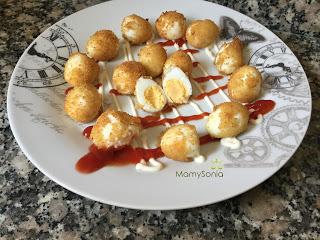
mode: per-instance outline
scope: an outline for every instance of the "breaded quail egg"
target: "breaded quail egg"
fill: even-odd
[[[141,63],[140,62],[132,61],[125,61],[119,65],[115,68],[113,73],[112,80],[114,88],[120,93],[123,94],[134,94],[137,80],[142,76],[145,75],[145,70]]]
[[[101,149],[117,149],[130,144],[133,139],[141,133],[142,127],[140,119],[136,117],[130,115],[125,112],[119,111],[110,108],[102,113],[97,120],[91,131],[90,138],[97,147]]]
[[[164,74],[162,82],[163,88],[169,102],[175,104],[182,104],[187,103],[189,99],[192,94],[192,86],[188,77],[181,69],[177,67],[172,67],[168,72]]]
[[[89,39],[86,46],[86,51],[88,55],[97,61],[106,61],[111,60],[117,56],[119,51],[120,43],[119,45],[119,40],[115,34],[110,30],[100,30],[96,32],[89,38]]]
[[[166,11],[165,13],[164,11],[156,21],[156,28],[158,33],[160,37],[170,40],[174,40],[185,37],[186,27],[186,19],[183,14],[180,13],[175,11]]]
[[[160,75],[162,73],[164,64],[167,58],[167,54],[165,50],[160,44],[152,43],[148,44],[142,48],[141,49],[139,53],[139,60],[142,64],[144,67],[148,75],[152,77],[156,77]]]
[[[183,70],[187,75],[191,76],[193,65],[192,61],[189,55],[183,51],[181,50],[179,50],[175,52],[165,61],[163,72],[165,73],[173,67],[177,67]]]
[[[149,78],[144,77],[140,77],[137,82],[136,87],[135,94],[138,102],[142,107],[142,109],[148,112],[157,112],[161,111],[164,107],[166,105],[167,101],[165,94],[162,88],[156,82]]]
[[[187,41],[192,47],[199,48],[204,48],[208,46],[214,42],[217,38],[219,34],[219,29],[217,25],[211,20],[207,19],[203,20],[196,20],[191,23],[188,27],[186,31],[186,37]]]
[[[71,89],[66,96],[64,106],[65,112],[74,120],[78,122],[89,122],[95,119],[98,115],[101,109],[102,103],[102,98],[95,87],[89,84],[87,85],[83,85],[77,86]]]
[[[247,108],[241,104],[237,102],[226,102],[216,106],[213,111],[209,116],[206,124],[206,128],[209,133],[212,137],[219,138],[234,137],[238,135],[247,129],[249,118],[249,112]]]
[[[94,82],[98,79],[100,68],[99,70],[99,65],[92,59],[90,58],[86,55],[82,53],[73,53],[66,62],[64,70],[64,79],[70,84],[74,86],[78,86],[84,84],[89,84],[96,83]]]
[[[232,74],[235,70],[244,65],[243,54],[243,49],[242,44],[239,38],[234,38],[231,42],[227,43],[224,44],[216,55],[215,64],[219,72],[226,75]]]
[[[137,15],[133,14],[124,18],[121,25],[121,31],[124,38],[128,40],[131,44],[140,44],[144,43],[152,38],[153,33],[151,24],[145,19]]]
[[[228,83],[228,93],[231,98],[236,101],[238,101],[244,103],[248,103],[253,101],[258,98],[261,92],[262,82],[262,77],[260,73],[256,68],[252,66],[245,65],[239,68],[232,74]]]
[[[182,124],[180,125],[176,125],[169,128],[165,131],[161,138],[160,145],[161,149],[165,156],[171,159],[179,161],[190,161],[194,158],[200,156],[200,143],[198,135],[195,126],[188,124]]]

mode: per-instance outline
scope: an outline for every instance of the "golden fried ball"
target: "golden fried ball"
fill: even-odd
[[[153,33],[151,24],[145,19],[137,15],[133,14],[124,18],[121,25],[121,31],[124,38],[128,40],[131,44],[140,44],[144,43],[152,38]]]
[[[209,133],[212,137],[219,138],[234,137],[238,135],[247,129],[249,118],[249,112],[247,108],[241,104],[237,102],[226,102],[221,104],[220,104],[214,108],[213,112],[209,115],[207,125],[206,123],[206,128]]]
[[[94,83],[98,78],[100,69],[99,70],[99,65],[92,59],[90,58],[86,55],[82,53],[73,53],[69,58],[65,65],[64,72],[64,79],[70,84],[74,86],[78,86],[78,85]]]
[[[145,70],[143,66],[140,62],[132,61],[125,61],[119,65],[115,68],[113,73],[112,80],[114,88],[120,93],[123,94],[134,94],[137,80],[142,76],[145,75]]]
[[[181,50],[179,50],[172,54],[166,61],[164,65],[164,73],[165,73],[169,70],[174,67],[178,67],[188,75],[191,76],[193,65],[192,61],[189,55],[183,51]]]
[[[89,38],[89,39],[86,46],[87,55],[93,58],[97,61],[106,61],[110,60],[114,58],[118,55],[119,49],[120,43],[119,45],[119,40],[115,34],[110,30],[100,30],[96,32]]]
[[[234,100],[244,103],[248,103],[253,101],[258,98],[261,92],[262,82],[262,77],[260,73],[256,68],[252,66],[245,65],[239,68],[232,74],[228,83],[228,92],[230,97]]]
[[[130,115],[125,112],[119,111],[110,108],[102,113],[97,120],[96,124],[93,127],[90,136],[90,138],[97,147],[101,149],[107,149],[112,148],[116,149],[126,145],[129,145],[133,139],[141,133],[142,127],[140,119],[136,117]]]
[[[182,124],[180,125],[176,125],[169,128],[165,131],[161,138],[160,146],[162,151],[165,155],[167,157],[174,160],[183,161],[189,161],[193,158],[199,156],[200,146],[199,138],[196,130],[195,126],[188,124]]]
[[[160,44],[153,43],[147,45],[142,48],[141,49],[139,53],[139,61],[141,62],[145,69],[148,75],[152,77],[156,77],[160,75],[162,73],[164,64],[167,58],[167,54],[165,50]]]
[[[223,74],[228,75],[234,72],[235,70],[244,65],[243,54],[243,49],[242,44],[239,38],[234,38],[231,42],[227,43],[225,43],[219,51],[216,57],[215,62],[217,68],[219,72]]]
[[[163,12],[160,16],[156,21],[156,28],[158,33],[160,37],[171,40],[174,40],[185,37],[186,27],[186,19],[183,14],[180,13],[175,11],[166,11],[168,12]]]
[[[204,48],[208,46],[214,42],[217,38],[219,34],[219,29],[217,25],[212,21],[208,19],[204,19],[206,20],[196,20],[191,23],[188,27],[186,31],[186,38],[188,43],[192,46],[196,48]]]
[[[82,86],[77,86],[70,90],[66,96],[65,101],[64,108],[66,113],[74,120],[78,122],[89,122],[95,119],[98,115],[101,109],[102,103],[102,98],[95,87],[92,85],[80,85]]]

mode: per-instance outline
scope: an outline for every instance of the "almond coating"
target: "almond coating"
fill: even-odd
[[[186,27],[186,20],[183,14],[180,13],[175,11],[166,11],[165,13],[164,11],[156,21],[156,28],[158,33],[160,37],[170,40],[174,40],[185,37]]]
[[[142,48],[141,49],[139,53],[139,60],[144,67],[146,71],[147,75],[151,76],[152,77],[156,77],[160,75],[163,71],[163,67],[167,58],[167,54],[165,50],[160,44],[153,43],[149,44],[148,44]]]
[[[200,141],[196,130],[195,126],[188,124],[182,124],[176,125],[171,127],[166,130],[162,136],[160,144],[162,152],[166,155],[165,156],[171,159],[179,161],[191,161],[195,157],[199,156]]]
[[[114,59],[118,54],[120,45],[119,40],[115,34],[110,30],[100,30],[96,32],[89,38],[89,39],[87,43],[86,48],[87,55],[91,57],[97,61],[108,61]]]
[[[123,37],[129,41],[132,44],[136,45],[144,43],[152,38],[153,33],[151,24],[145,19],[137,15],[133,14],[124,18],[121,25],[121,30]]]
[[[70,90],[66,96],[64,108],[66,113],[70,117],[75,121],[84,123],[93,121],[98,115],[101,109],[102,103],[102,98],[95,87],[92,85],[81,85],[74,88]]]
[[[77,86],[85,84],[94,84],[98,78],[99,72],[100,71],[99,66],[94,60],[90,58],[86,55],[82,53],[73,53],[69,58],[65,65],[64,72],[64,78],[67,82],[73,86]]]
[[[255,100],[259,97],[261,93],[262,81],[262,77],[260,73],[256,68],[252,66],[245,65],[239,68],[232,74],[228,83],[228,93],[231,98],[236,101],[238,101],[244,103],[249,103]]]
[[[186,38],[188,43],[192,46],[196,48],[204,48],[208,46],[214,42],[218,37],[219,33],[219,29],[217,25],[211,20],[207,19],[203,20],[196,20],[191,23],[188,27],[186,31]]]
[[[122,94],[134,94],[137,80],[142,76],[145,75],[145,70],[142,64],[138,62],[134,61],[125,61],[116,67],[113,73],[112,80],[114,86],[117,91]]]

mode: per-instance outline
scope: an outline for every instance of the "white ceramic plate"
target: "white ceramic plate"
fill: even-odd
[[[60,21],[41,34],[26,50],[20,59],[12,75],[8,93],[8,113],[12,130],[21,148],[33,164],[54,181],[73,192],[100,202],[124,207],[140,209],[178,209],[200,206],[224,200],[244,192],[262,182],[278,171],[285,162],[289,160],[300,144],[307,129],[311,113],[311,101],[309,85],[305,74],[299,62],[287,46],[269,30],[248,17],[225,7],[203,1],[167,0],[161,1],[139,0],[121,0],[108,2],[94,6],[74,14]],[[208,160],[204,164],[176,162],[168,159],[160,159],[167,166],[162,171],[150,174],[136,172],[134,165],[119,167],[106,167],[92,174],[84,175],[75,170],[76,161],[87,152],[91,142],[80,135],[85,125],[78,124],[69,119],[63,112],[64,91],[68,86],[62,77],[63,65],[71,52],[84,50],[85,44],[89,36],[99,29],[111,29],[120,37],[120,24],[123,17],[133,13],[143,16],[153,24],[162,11],[177,10],[185,15],[189,21],[195,19],[212,19],[222,27],[226,38],[236,35],[250,43],[246,49],[246,60],[250,65],[255,65],[263,72],[265,87],[261,99],[270,99],[276,102],[276,108],[264,117],[263,122],[259,125],[250,127],[248,131],[240,136],[242,147],[238,150],[232,150],[222,147],[219,142],[202,146],[201,150]],[[211,74],[218,74],[205,52],[201,50],[195,57],[202,67]],[[154,144],[161,127],[148,130],[150,144]],[[119,58],[107,64],[111,74],[114,66],[125,60],[122,49]],[[190,105],[177,108],[184,115],[194,114],[194,109]],[[121,107],[130,113],[130,108],[127,97],[120,97]],[[200,135],[206,134],[203,121],[191,122],[196,125]],[[219,93],[210,98],[215,103],[226,101]],[[202,110],[209,110],[208,102],[198,102]],[[204,75],[197,66],[193,73],[194,77]],[[168,55],[174,51],[175,47],[167,47]],[[227,79],[217,81],[218,86],[225,84]],[[209,81],[204,87],[208,89],[213,87]],[[134,46],[132,50],[135,57],[138,49]],[[182,171],[183,177],[175,176]],[[200,173],[199,179],[193,172]],[[110,95],[106,101],[112,102]],[[221,171],[216,176],[212,172]]]

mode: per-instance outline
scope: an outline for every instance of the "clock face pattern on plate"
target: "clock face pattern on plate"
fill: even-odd
[[[66,28],[58,25],[54,25],[44,33],[30,45],[26,52],[22,61],[18,67],[17,73],[14,79],[14,85],[22,87],[38,88],[58,86],[65,83],[63,76],[64,63],[67,61],[71,53],[79,51],[78,45]]]
[[[239,13],[212,3],[195,1],[194,8],[185,5],[183,0],[171,1],[149,1],[140,0],[135,4],[124,4],[120,6],[111,1],[85,10],[80,14],[75,14],[52,26],[41,34],[26,50],[19,61],[12,76],[8,96],[8,114],[14,134],[26,155],[38,168],[61,185],[77,193],[105,203],[121,206],[144,209],[175,209],[202,205],[223,200],[249,189],[272,175],[290,158],[299,145],[306,131],[311,113],[311,94],[306,76],[299,62],[290,49],[273,33],[255,21]],[[103,169],[87,177],[75,171],[74,166],[77,160],[85,153],[90,142],[80,136],[86,125],[73,123],[63,112],[64,92],[67,87],[63,77],[64,64],[73,52],[84,51],[85,41],[97,30],[105,28],[113,29],[120,38],[120,24],[123,17],[135,13],[149,19],[153,24],[161,12],[171,9],[180,10],[187,18],[198,19],[209,18],[220,24],[222,42],[217,46],[237,35],[247,47],[245,60],[247,64],[256,66],[262,74],[264,81],[262,99],[270,99],[276,102],[276,108],[266,115],[260,125],[250,125],[250,129],[239,137],[242,143],[241,147],[235,150],[224,148],[218,143],[202,147],[204,154],[208,154],[208,160],[202,164],[171,162],[165,162],[168,167],[154,175],[136,173],[134,166],[119,168]],[[223,179],[200,179],[201,188],[198,179],[177,179],[174,174],[176,170],[195,171],[209,171],[211,162],[215,159],[221,163],[224,174]],[[205,52],[201,50],[194,58],[213,75],[218,74]],[[111,75],[114,66],[124,60],[123,55],[113,62],[108,63]],[[117,182],[117,186],[101,186],[100,182]],[[156,129],[148,134],[154,138],[160,132]],[[130,109],[128,104],[122,104],[122,109],[126,110]],[[228,83],[226,77],[216,84]],[[189,115],[193,113],[182,110],[183,115]],[[124,103],[129,101],[122,97],[119,102]],[[124,196],[124,192],[131,195],[130,200]],[[169,55],[177,49],[167,49]],[[113,102],[111,97],[107,97],[108,104]],[[140,10],[139,6],[144,5],[146,10]],[[213,96],[211,101],[215,102],[217,96]],[[91,20],[83,23],[84,17]],[[207,104],[203,103],[202,107],[206,110]],[[172,197],[166,198],[169,191]],[[199,121],[195,125],[204,124]],[[220,13],[213,16],[212,12]],[[200,71],[195,67],[195,73]]]
[[[275,89],[284,88],[288,88],[296,86],[300,84],[302,79],[304,75],[302,68],[294,55],[288,51],[286,45],[280,42],[279,42],[266,45],[257,50],[253,55],[249,61],[249,64],[257,67],[257,68],[261,73],[263,77],[264,81],[264,87],[269,88]]]

